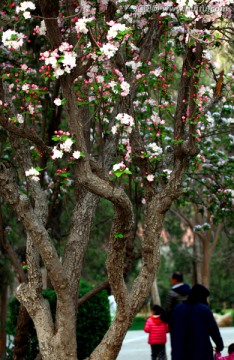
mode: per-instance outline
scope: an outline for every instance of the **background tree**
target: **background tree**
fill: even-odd
[[[206,117],[207,123],[203,125],[207,130],[205,135],[200,140],[200,144],[201,152],[195,160],[192,170],[188,175],[190,185],[186,186],[184,201],[182,201],[183,211],[176,211],[180,217],[194,233],[195,248],[195,262],[197,258],[196,275],[197,281],[202,283],[209,288],[210,284],[210,260],[219,240],[222,230],[232,226],[233,212],[233,183],[231,174],[233,173],[233,138],[228,129],[232,129],[230,116],[232,112],[232,101],[224,105],[220,104],[219,108],[214,109],[213,114],[207,112]],[[209,89],[207,88],[204,94],[207,98]],[[231,73],[224,78],[228,79]],[[186,210],[190,205],[190,210]]]

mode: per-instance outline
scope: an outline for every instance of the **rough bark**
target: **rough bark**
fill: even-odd
[[[156,276],[152,286],[151,291],[151,295],[153,304],[156,304],[161,305],[161,302],[158,289],[157,281],[157,277]]]
[[[87,137],[87,112],[77,105],[77,97],[73,85],[74,78],[79,74],[84,74],[90,65],[89,61],[85,66],[80,63],[72,73],[64,76],[61,81],[61,89],[66,102],[65,108],[69,131],[76,141],[74,145],[75,149],[83,152],[86,156],[75,163],[75,182],[80,191],[76,193],[76,205],[73,211],[70,235],[61,262],[46,227],[48,219],[48,209],[46,195],[39,183],[27,178],[27,196],[21,193],[17,183],[12,165],[4,161],[0,163],[0,193],[14,210],[25,229],[27,237],[28,284],[24,283],[19,286],[16,293],[19,300],[24,305],[33,321],[37,332],[41,355],[44,360],[77,359],[76,338],[76,294],[80,276],[83,258],[88,244],[88,240],[97,203],[100,197],[109,200],[113,206],[114,213],[106,265],[109,283],[117,303],[117,312],[114,320],[102,341],[89,357],[90,360],[112,360],[117,357],[125,335],[135,316],[152,287],[159,263],[159,255],[160,237],[164,218],[173,201],[179,196],[182,179],[190,157],[198,154],[193,135],[194,127],[181,122],[181,117],[186,115],[187,107],[186,103],[189,102],[192,117],[196,109],[195,103],[197,74],[196,67],[201,60],[202,50],[198,44],[188,49],[183,66],[191,75],[181,77],[174,124],[175,139],[183,142],[175,146],[175,152],[173,168],[169,181],[158,189],[144,179],[146,203],[144,217],[142,247],[142,268],[131,289],[127,288],[125,278],[125,266],[127,243],[132,243],[135,232],[135,222],[132,204],[124,189],[112,183],[106,175],[112,160],[112,156],[117,150],[118,137],[110,136],[104,147],[102,161],[91,159]],[[39,148],[51,155],[51,151],[38,137],[21,130],[14,130],[5,116],[0,122],[9,133],[11,144],[22,174],[33,165],[30,156],[30,142],[37,144]],[[39,3],[41,12],[46,24],[48,38],[53,49],[58,48],[62,41],[61,30],[58,25],[59,7],[58,1],[51,2],[40,0]],[[151,22],[147,32],[139,44],[139,59],[143,61],[150,60],[163,32],[163,27],[155,17]],[[41,295],[42,284],[39,260],[41,259],[47,271],[53,287],[57,295],[57,308],[55,322],[53,321],[48,303]],[[142,176],[150,169],[149,159],[142,159],[141,155],[145,148],[140,131],[132,131],[130,139],[134,160],[139,167]],[[136,89],[133,85],[133,93],[114,105],[113,116],[119,112],[134,114],[133,99]],[[114,60],[115,66],[124,72],[124,63],[122,54],[118,52]],[[74,6],[69,2],[67,7],[68,15],[72,13]],[[134,74],[126,78],[130,82],[134,80]],[[115,17],[115,8],[111,16]],[[71,35],[71,42],[76,41]],[[10,115],[15,115],[13,108]],[[120,233],[122,237],[115,236]]]
[[[3,285],[1,290],[0,297],[0,359],[4,359],[6,354],[6,327],[7,307],[7,286],[5,285]]]

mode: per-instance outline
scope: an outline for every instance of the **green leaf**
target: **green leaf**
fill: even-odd
[[[114,234],[115,239],[116,238],[121,238],[119,239],[124,238],[124,235],[122,233],[118,232]]]
[[[118,171],[114,172],[117,177],[119,177],[123,175],[123,171]]]

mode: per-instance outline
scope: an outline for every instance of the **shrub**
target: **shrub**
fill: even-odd
[[[78,308],[77,325],[77,331],[78,355],[79,353],[78,359],[81,360],[87,357],[99,343],[108,329],[110,322],[110,314],[108,296],[107,291],[102,291],[93,297]],[[90,287],[88,288],[82,284],[80,292],[80,297],[84,295],[88,291],[92,288]]]

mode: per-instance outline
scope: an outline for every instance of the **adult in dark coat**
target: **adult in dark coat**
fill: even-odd
[[[172,274],[170,281],[171,280],[172,287],[171,288],[167,294],[165,306],[165,309],[169,323],[170,323],[170,320],[173,310],[177,304],[181,303],[183,301],[187,300],[187,297],[190,290],[191,289],[189,285],[183,282],[183,275],[181,272],[177,271]]]
[[[223,341],[220,334],[219,329],[212,313],[208,306],[207,299],[210,294],[208,289],[203,286],[204,285],[197,284],[189,291],[188,299],[175,307],[172,316],[172,329],[171,327],[172,335],[172,360],[214,360],[212,344],[210,340],[210,336],[216,345],[216,351],[222,351],[223,347]]]

